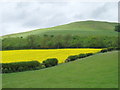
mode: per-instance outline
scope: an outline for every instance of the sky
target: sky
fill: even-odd
[[[0,2],[0,32],[1,30],[0,36],[9,34],[23,32],[37,29],[51,27],[55,26],[69,23],[79,21],[91,20],[102,21],[114,22],[118,22],[118,3],[116,2],[77,2],[71,1],[73,2]]]

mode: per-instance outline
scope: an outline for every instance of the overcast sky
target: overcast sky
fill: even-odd
[[[4,2],[6,3],[1,2],[0,5],[0,31],[2,31],[2,33],[0,35],[4,35],[21,32],[37,29],[42,28],[50,27],[64,24],[77,21],[92,20],[96,20],[112,22],[117,22],[118,20],[118,3],[116,2]]]

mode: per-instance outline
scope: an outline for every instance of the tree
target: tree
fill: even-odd
[[[27,37],[29,49],[30,47],[32,49],[34,47],[35,35],[30,35]]]
[[[54,37],[54,42],[55,48],[62,48],[63,46],[63,42],[62,44],[63,38],[63,36],[62,35],[58,35]]]
[[[65,47],[69,47],[70,42],[72,39],[72,35],[68,34],[64,36],[63,39],[64,43],[63,41],[63,46]]]
[[[115,25],[115,31],[120,32],[120,25],[119,23],[116,27]]]

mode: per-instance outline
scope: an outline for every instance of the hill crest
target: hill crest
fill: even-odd
[[[112,29],[113,29],[113,27],[118,23],[113,22],[99,21],[88,20],[86,21],[79,21],[68,23],[69,24],[60,25],[52,27],[39,29],[29,31],[17,33],[10,34],[2,36],[0,37],[4,38],[9,37],[13,36],[11,37],[17,36],[21,36],[26,34],[30,35],[28,34],[34,34],[36,31],[37,33],[36,34],[43,33],[44,31],[47,32],[45,31],[49,32],[53,30],[69,30],[73,29],[74,30],[78,30],[82,31],[86,29],[88,30],[88,27],[90,31],[90,29],[93,30],[97,30],[102,28],[102,29],[110,29],[108,28]],[[101,27],[105,27],[103,28]],[[107,28],[105,28],[106,26]]]

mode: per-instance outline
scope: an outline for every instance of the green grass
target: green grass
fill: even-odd
[[[3,88],[117,88],[118,86],[118,52],[116,51],[112,51],[114,52],[102,53],[95,55],[82,59],[75,61],[63,64],[53,67],[45,69],[35,71],[31,71],[15,73],[7,74],[3,74],[2,79],[3,77]]]
[[[0,74],[0,90],[2,89],[2,74]]]
[[[104,22],[100,21],[78,21],[80,22],[75,22],[67,24],[62,25],[49,28],[48,28],[33,30],[26,32],[14,34],[7,35],[3,36],[3,38],[12,37],[25,37],[29,35],[41,35],[46,34],[51,35],[62,34],[64,35],[73,33],[71,34],[75,35],[79,35],[86,36],[91,35],[108,36],[112,35],[110,36],[116,36],[117,32],[114,31],[114,29],[117,24],[117,23]]]
[[[21,49],[28,49],[35,48],[33,49],[55,48],[59,48],[59,46],[62,48],[78,48],[76,47],[83,48],[91,48],[89,47],[96,48],[100,48],[113,47],[117,47],[118,32],[117,32],[114,30],[117,23],[108,22],[98,21],[78,21],[80,22],[75,22],[58,26],[53,27],[49,28],[39,29],[21,33],[13,34],[2,36],[2,49],[5,50],[9,50],[14,49],[12,50]],[[32,36],[32,39],[30,39],[30,37],[27,36]],[[52,36],[54,37],[51,37]]]

